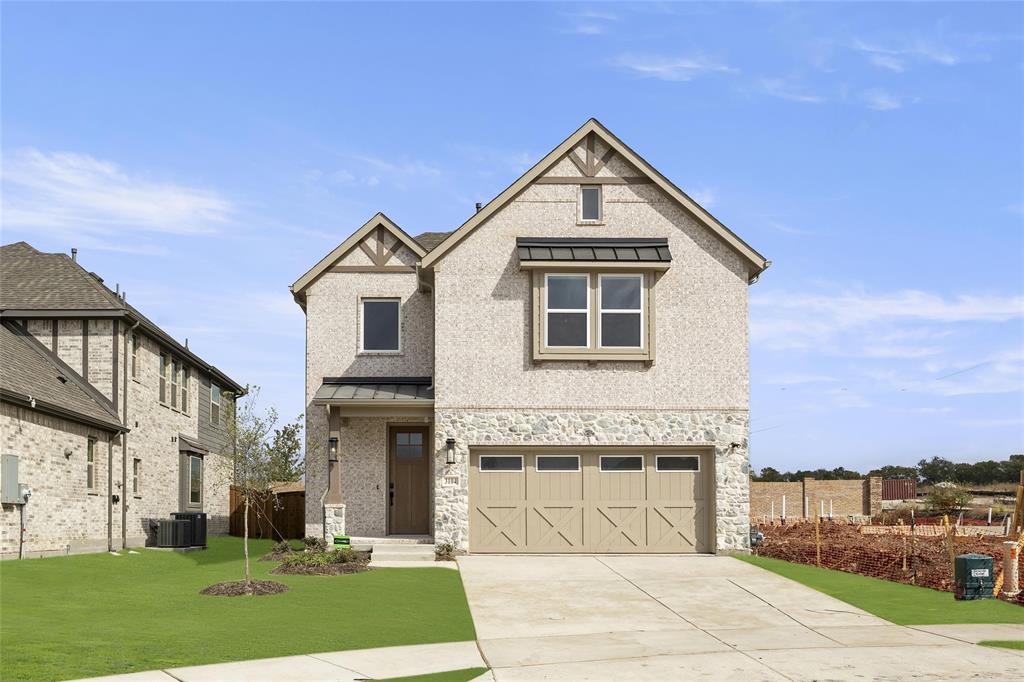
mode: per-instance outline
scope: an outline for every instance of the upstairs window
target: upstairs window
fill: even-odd
[[[368,353],[400,352],[400,299],[394,298],[363,298],[361,302],[361,341],[360,351]]]
[[[605,348],[642,348],[643,308],[643,276],[634,274],[626,275],[618,275],[600,274],[599,279],[599,324],[600,347]]]
[[[589,344],[589,275],[565,274],[547,274],[546,279],[546,346],[553,348],[587,348]]]
[[[219,424],[220,420],[221,404],[221,388],[216,384],[211,382],[210,424]]]
[[[533,281],[535,309],[534,360],[630,360],[653,361],[653,325],[651,284],[655,273],[613,271],[582,272],[535,272]]]
[[[177,360],[171,360],[170,381],[171,381],[170,394],[170,406],[175,409],[178,407],[179,377],[180,366]]]
[[[182,412],[188,413],[190,409],[190,396],[189,387],[190,371],[187,366],[182,366],[180,383],[181,399],[180,403]]]
[[[161,352],[160,355],[159,380],[159,402],[166,405],[167,399],[167,387],[169,366],[167,353]]]
[[[580,218],[581,222],[600,222],[602,219],[602,189],[600,185],[582,185],[580,189]]]
[[[138,377],[138,336],[135,334],[131,334],[131,377],[134,379]]]

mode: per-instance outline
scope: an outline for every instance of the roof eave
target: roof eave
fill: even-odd
[[[130,431],[128,427],[117,422],[97,419],[74,410],[70,410],[37,398],[8,389],[0,388],[0,398],[9,402],[17,403],[34,410],[87,425],[101,428],[111,433],[126,433]]]

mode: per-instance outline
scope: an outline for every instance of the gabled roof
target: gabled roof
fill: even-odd
[[[430,231],[419,234],[414,239],[428,252],[430,251],[443,241],[452,232],[448,231]]]
[[[124,318],[133,323],[137,321],[144,330],[175,352],[211,374],[222,384],[236,394],[244,394],[244,387],[179,343],[165,331],[104,285],[98,276],[85,270],[79,263],[65,254],[40,252],[25,241],[0,246],[0,311],[3,317],[17,319],[33,317]]]
[[[646,175],[662,190],[736,252],[749,262],[751,282],[771,264],[760,254],[671,182],[640,156],[595,119],[591,118],[577,130],[512,184],[448,236],[424,257],[421,264],[424,269],[435,265],[451,250],[480,225],[535,181],[590,134],[596,135],[626,161]]]
[[[50,353],[22,327],[11,321],[3,321],[0,325],[0,363],[3,369],[0,373],[0,395],[6,400],[31,407],[36,410],[101,428],[111,432],[126,431],[114,409],[97,398],[92,390],[78,379],[74,372]]]
[[[338,261],[355,248],[372,232],[378,229],[383,229],[395,236],[399,241],[413,252],[421,259],[427,252],[420,244],[392,221],[384,213],[378,212],[350,236],[289,287],[297,301],[300,300],[305,289]]]
[[[117,311],[123,308],[118,297],[108,290],[97,278],[86,271],[64,253],[43,253],[22,241],[0,247],[0,310],[96,310]]]

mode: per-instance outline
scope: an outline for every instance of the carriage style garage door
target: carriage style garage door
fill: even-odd
[[[514,450],[471,452],[470,483],[470,552],[487,553],[689,553],[713,551],[710,529],[712,460],[711,451],[650,450]]]

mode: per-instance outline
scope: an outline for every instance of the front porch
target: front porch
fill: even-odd
[[[323,492],[324,536],[330,542],[336,534],[348,535],[365,546],[376,544],[433,544],[434,484],[433,388],[431,377],[365,378],[325,378],[313,401],[325,408],[328,448],[327,489]]]

